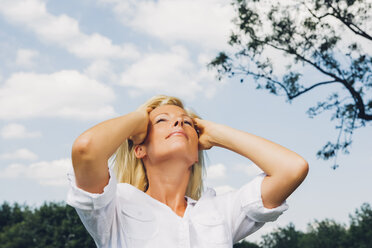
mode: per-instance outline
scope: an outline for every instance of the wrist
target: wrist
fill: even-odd
[[[143,132],[143,128],[145,122],[147,127],[148,118],[147,113],[143,113],[142,111],[134,111],[130,113],[130,117],[132,121],[132,129],[131,136],[133,136]]]
[[[216,146],[227,149],[232,150],[230,149],[235,149],[234,140],[238,139],[241,135],[240,131],[226,125],[220,124],[218,124],[215,129],[212,142],[213,142],[214,146]]]
[[[224,136],[226,128],[228,128],[228,127],[221,124],[214,123],[216,124],[212,126],[214,127],[212,128],[211,129],[211,135],[209,141],[213,146],[224,147]]]

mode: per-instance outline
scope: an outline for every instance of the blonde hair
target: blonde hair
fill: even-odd
[[[115,153],[113,161],[114,165],[114,170],[118,182],[131,184],[140,190],[145,192],[149,186],[145,167],[141,159],[136,158],[134,151],[134,147],[133,143],[130,139],[126,139],[119,147]],[[203,192],[203,177],[205,173],[204,154],[202,150],[198,150],[198,162],[193,165],[191,169],[191,173],[186,191],[186,196],[190,197],[193,199],[198,200]],[[153,109],[163,105],[175,105],[184,109],[191,118],[200,118],[197,114],[190,110],[185,108],[182,102],[179,98],[162,95],[158,95],[151,98],[139,107],[138,109],[149,107]]]

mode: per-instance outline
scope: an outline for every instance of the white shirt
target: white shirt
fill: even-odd
[[[202,196],[198,201],[186,196],[187,207],[183,217],[178,216],[172,209],[165,204],[153,198],[130,184],[124,183],[117,184],[116,176],[109,167],[110,178],[108,183],[101,194],[90,193],[81,189],[76,186],[74,172],[71,166],[67,175],[70,182],[70,186],[66,203],[75,208],[81,220],[98,247],[110,247],[143,248],[148,247],[177,248],[198,247],[230,248],[238,241],[261,228],[265,222],[274,221],[289,208],[285,201],[276,208],[268,209],[263,206],[261,195],[261,183],[266,174],[262,173],[237,190],[216,196],[216,192],[210,188],[203,192]]]

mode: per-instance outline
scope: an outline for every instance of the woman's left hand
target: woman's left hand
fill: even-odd
[[[199,133],[199,150],[207,150],[214,146],[214,136],[213,134],[215,129],[216,123],[214,123],[210,121],[204,120],[197,118],[193,118],[194,124]]]

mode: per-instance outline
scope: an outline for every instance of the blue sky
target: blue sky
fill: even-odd
[[[218,0],[192,1],[181,0],[135,1],[107,0],[55,1],[33,0],[0,0],[0,201],[25,203],[37,207],[45,201],[64,201],[67,193],[66,171],[71,164],[70,153],[72,144],[76,137],[90,127],[104,120],[131,112],[151,96],[161,93],[177,96],[204,118],[261,136],[295,151],[306,159],[310,166],[310,172],[305,181],[287,200],[290,207],[276,222],[267,224],[258,232],[248,237],[249,241],[257,241],[261,235],[277,227],[293,222],[298,228],[305,230],[306,224],[316,219],[331,218],[347,224],[349,215],[364,202],[372,203],[372,182],[371,125],[355,131],[350,155],[339,155],[338,162],[341,166],[336,170],[331,170],[332,162],[317,160],[315,154],[328,140],[336,140],[338,132],[334,127],[336,123],[330,121],[331,114],[326,112],[313,119],[307,118],[306,110],[331,93],[332,87],[318,88],[288,104],[283,97],[274,96],[263,90],[256,90],[254,82],[248,78],[242,85],[238,79],[225,79],[221,82],[215,79],[215,72],[207,70],[206,65],[220,50],[231,51],[227,44],[228,35],[233,27],[230,20],[235,16],[229,2]],[[251,180],[259,171],[251,161],[230,151],[213,147],[208,153],[209,159],[207,185],[216,189],[218,194],[238,188]]]

